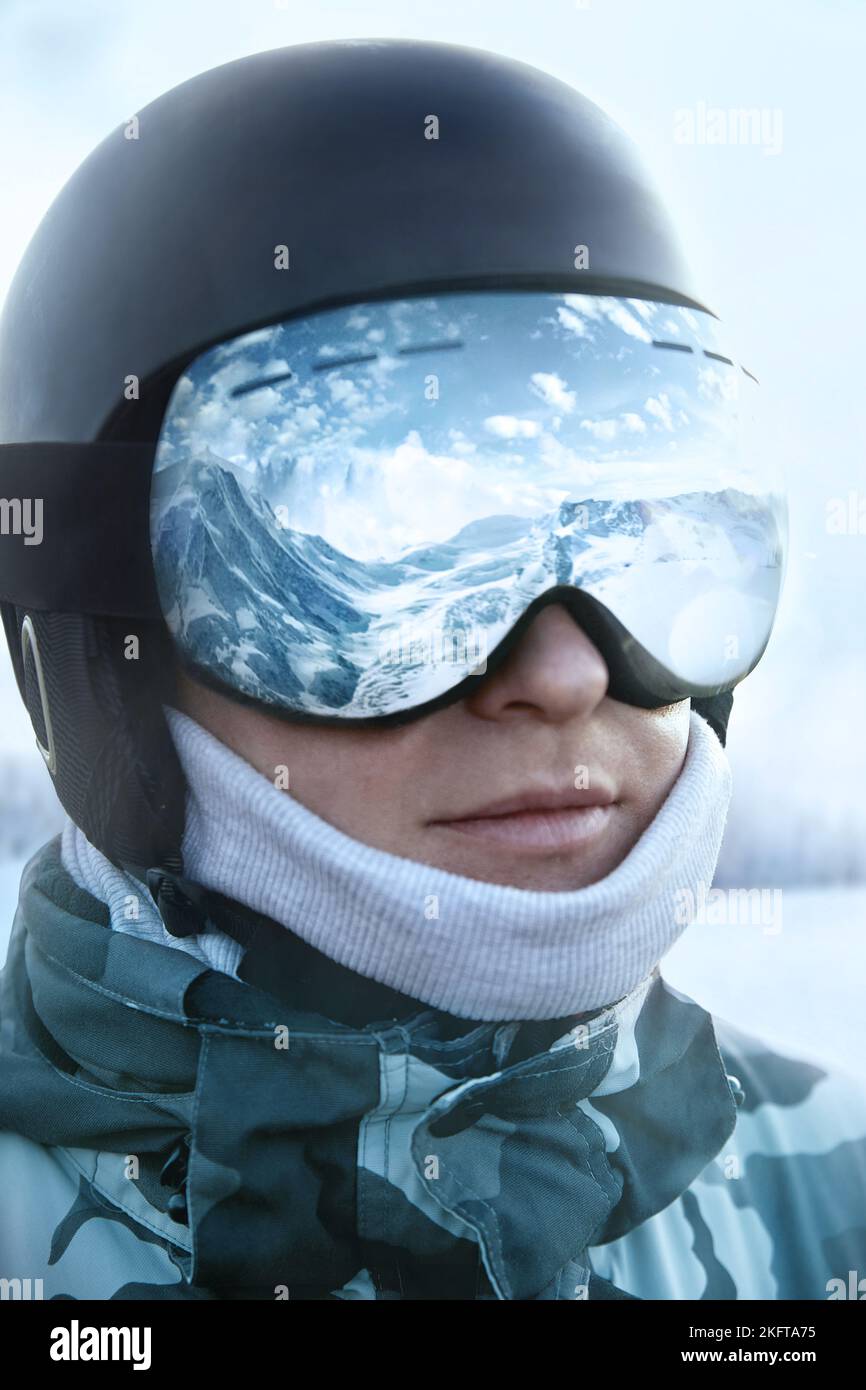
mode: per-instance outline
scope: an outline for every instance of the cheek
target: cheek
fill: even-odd
[[[355,833],[371,827],[399,823],[407,814],[418,779],[419,755],[408,746],[408,740],[380,731],[363,734],[347,731],[315,729],[293,738],[291,790],[298,800],[324,818]]]
[[[629,775],[625,794],[650,817],[658,811],[682,769],[688,743],[690,723],[690,702],[685,700],[659,710],[630,709],[628,740],[633,756],[628,760]]]

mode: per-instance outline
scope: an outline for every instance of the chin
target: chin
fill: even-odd
[[[509,887],[531,891],[554,892],[570,892],[590,885],[609,873],[618,861],[608,864],[597,859],[563,863],[561,858],[555,861],[520,865],[513,860],[509,863],[498,863],[472,858],[454,858],[450,857],[432,860],[432,866],[463,877],[498,886]]]

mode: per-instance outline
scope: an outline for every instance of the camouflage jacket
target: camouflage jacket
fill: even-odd
[[[106,906],[76,886],[61,864],[58,836],[25,867],[6,969],[0,977],[0,1274],[2,1295],[69,1299],[212,1298],[393,1299],[820,1299],[847,1295],[866,1272],[866,1094],[858,1082],[777,1053],[710,1015],[654,972],[632,994],[594,1014],[543,1022],[474,1023],[444,1014],[345,970],[275,923],[210,894],[205,919],[236,935],[246,948],[237,979],[213,971],[188,954],[110,930]]]

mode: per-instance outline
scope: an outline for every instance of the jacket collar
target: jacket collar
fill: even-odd
[[[208,898],[206,918],[247,938],[239,979],[215,973],[191,956],[110,930],[104,905],[77,888],[63,868],[55,839],[28,862],[1,991],[0,1123],[42,1143],[98,1152],[105,1195],[129,1213],[130,1184],[119,1177],[124,1154],[139,1153],[142,1168],[132,1205],[148,1204],[172,1239],[184,1277],[207,1289],[335,1292],[357,1276],[360,1262],[386,1288],[403,1289],[439,1261],[468,1268],[479,1254],[494,1297],[509,1298],[569,1297],[592,1277],[587,1248],[619,1237],[673,1201],[722,1148],[737,1115],[709,1014],[666,984],[656,971],[627,997],[589,1016],[534,1023],[460,1021],[351,973],[277,925],[225,899]],[[187,1220],[176,1223],[168,1214],[171,1199]]]

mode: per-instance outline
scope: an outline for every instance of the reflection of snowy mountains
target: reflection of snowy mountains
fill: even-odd
[[[157,581],[167,620],[177,640],[195,662],[265,703],[287,700],[314,713],[336,711],[362,717],[423,702],[451,687],[479,663],[478,635],[490,653],[531,601],[555,584],[580,583],[604,598],[605,579],[628,566],[685,560],[698,571],[712,562],[713,570],[747,556],[756,567],[775,563],[775,536],[768,533],[766,503],[738,490],[686,493],[653,501],[570,500],[539,520],[500,514],[468,523],[447,541],[409,550],[392,561],[357,562],[315,535],[280,527],[271,505],[250,483],[252,476],[211,456],[161,470],[154,476],[153,527]],[[435,652],[451,653],[445,669]]]

